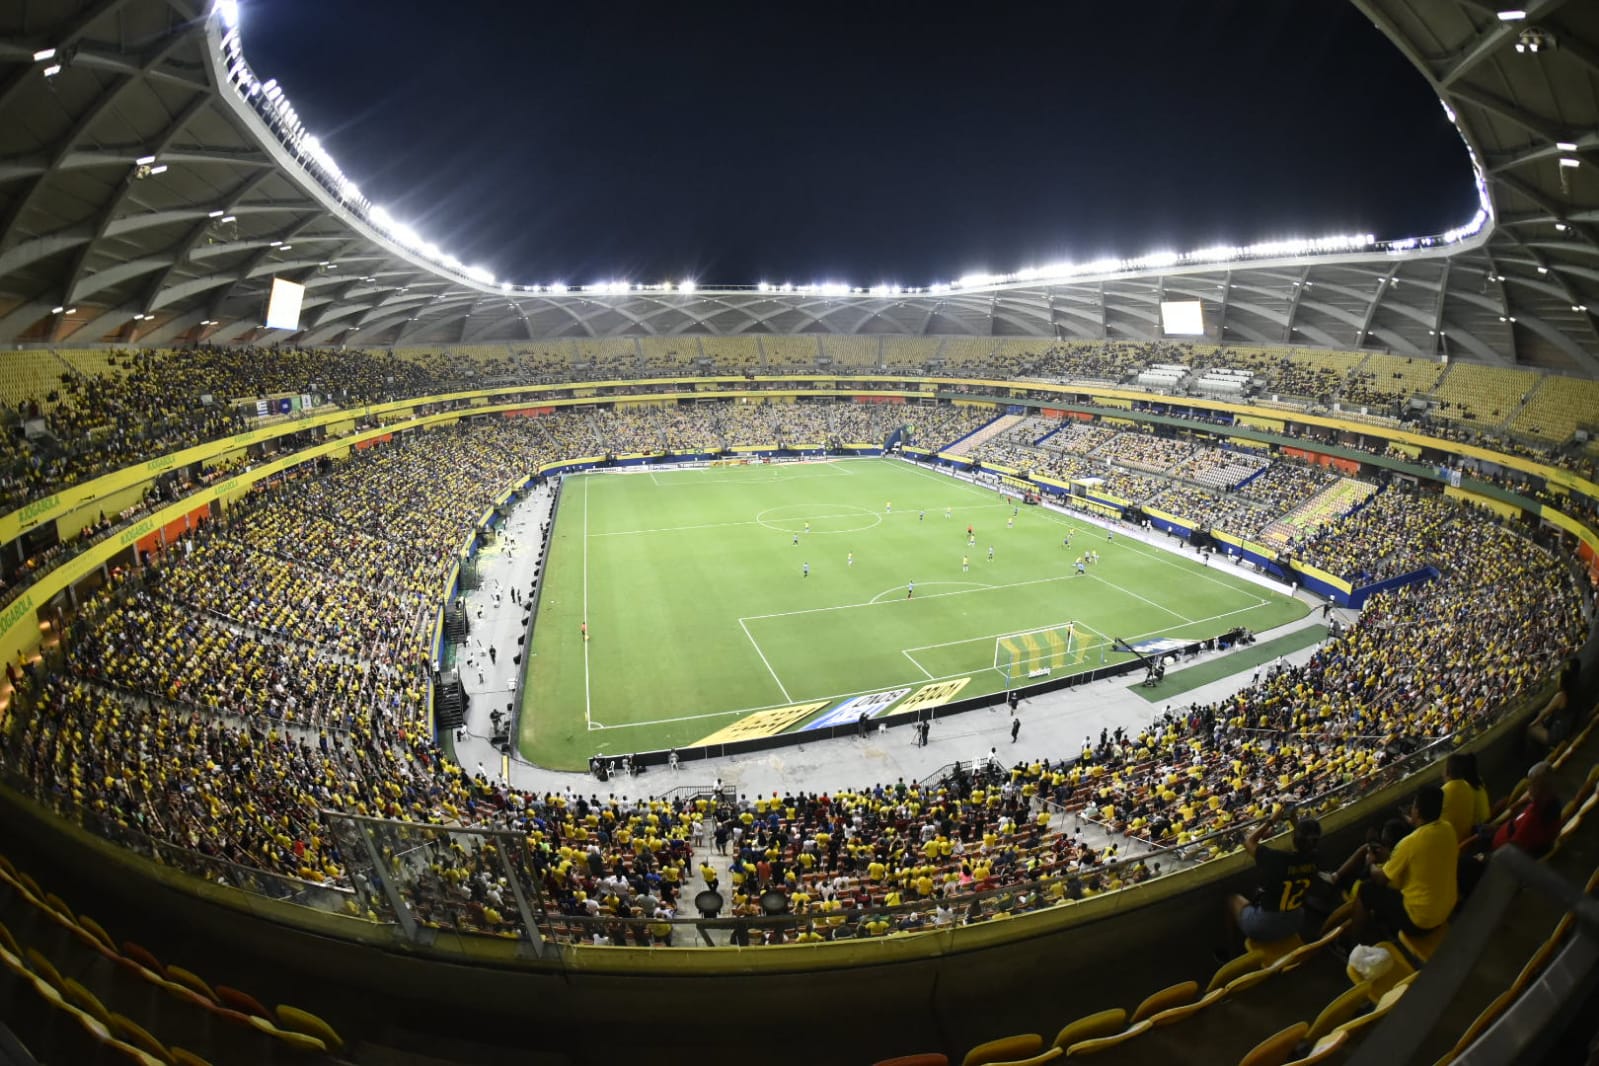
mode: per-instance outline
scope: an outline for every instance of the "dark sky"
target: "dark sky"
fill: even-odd
[[[277,77],[302,117],[368,197],[459,258],[517,283],[683,280],[728,284],[835,281],[921,285],[966,273],[1299,236],[1368,231],[1385,238],[1442,232],[1475,211],[1466,154],[1434,95],[1382,35],[1343,0],[1059,0],[1041,5],[618,3],[537,4],[464,0],[242,0],[245,52],[260,79]]]

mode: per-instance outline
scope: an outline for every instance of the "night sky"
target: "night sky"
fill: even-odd
[[[1136,3],[960,4],[525,4],[391,0],[242,0],[245,53],[260,79],[278,78],[304,121],[370,198],[462,260],[520,284],[609,280],[926,285],[967,273],[1291,237],[1370,232],[1383,239],[1437,233],[1468,220],[1476,207],[1465,149],[1423,79],[1352,6],[1339,0],[1146,0]]]

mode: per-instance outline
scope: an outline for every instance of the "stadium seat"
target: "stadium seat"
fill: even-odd
[[[1352,984],[1365,983],[1368,987],[1368,998],[1375,1004],[1383,995],[1397,983],[1413,975],[1416,971],[1403,951],[1391,941],[1384,941],[1375,946],[1387,952],[1391,960],[1391,964],[1387,969],[1368,980],[1355,971],[1352,967],[1345,967]]]
[[[1399,942],[1412,958],[1424,963],[1435,953],[1447,934],[1449,926],[1445,924],[1419,936],[1413,936],[1407,932],[1401,931],[1399,935]]]
[[[1036,1034],[1019,1034],[988,1041],[971,1048],[962,1061],[962,1066],[988,1066],[993,1063],[1022,1058],[1036,1054],[1043,1046],[1043,1038]]]
[[[122,954],[152,973],[163,977],[167,976],[165,967],[153,954],[137,943],[130,941],[124,941],[122,947]]]
[[[921,1053],[902,1056],[878,1061],[872,1066],[948,1066],[948,1057],[941,1053]]]
[[[1347,1032],[1335,1032],[1327,1035],[1316,1041],[1308,1054],[1299,1059],[1295,1059],[1283,1064],[1283,1066],[1310,1066],[1328,1061],[1339,1054],[1350,1038]]]
[[[1208,1008],[1228,995],[1227,988],[1223,987],[1210,992],[1192,1002],[1171,1007],[1151,1015],[1149,1020],[1154,1028],[1158,1029],[1181,1021]]]
[[[1301,935],[1294,934],[1289,937],[1274,941],[1258,941],[1246,938],[1245,947],[1247,953],[1258,955],[1262,959],[1263,965],[1270,965],[1279,959],[1304,945]]]
[[[170,1066],[175,1062],[169,1051],[161,1041],[136,1022],[120,1014],[113,1013],[110,1020],[110,1028],[117,1037]]]
[[[1058,1047],[1050,1047],[1038,1053],[1024,1059],[1008,1060],[1001,1062],[991,1063],[990,1066],[1039,1066],[1064,1056],[1065,1050]]]
[[[336,1053],[344,1047],[344,1041],[329,1024],[315,1014],[293,1006],[279,1004],[277,1008],[277,1017],[280,1027],[314,1037],[322,1041],[329,1050]]]
[[[235,988],[225,985],[216,985],[215,992],[217,999],[224,1005],[243,1013],[271,1021],[275,1016],[253,996]]]
[[[1111,1050],[1140,1036],[1152,1029],[1152,1023],[1148,1020],[1134,1024],[1120,1033],[1104,1037],[1081,1040],[1066,1049],[1067,1057],[1085,1057]]]
[[[166,976],[172,981],[202,996],[214,1004],[219,1004],[221,1001],[216,992],[199,976],[182,967],[170,964],[166,969]]]
[[[20,959],[23,951],[11,931],[4,923],[0,921],[0,947],[2,947],[12,955]]]
[[[172,1047],[168,1049],[175,1066],[213,1066],[210,1061],[181,1047]]]
[[[1309,1028],[1307,1023],[1299,1022],[1276,1033],[1259,1043],[1239,1061],[1239,1066],[1282,1066],[1304,1038]]]
[[[1113,1035],[1125,1027],[1127,1020],[1127,1012],[1120,1008],[1113,1008],[1084,1016],[1069,1023],[1060,1030],[1053,1042],[1055,1047],[1068,1048],[1073,1044],[1084,1040]]]
[[[106,949],[112,952],[117,952],[115,943],[98,922],[86,915],[79,915],[76,920],[79,927],[95,939]]]
[[[322,1041],[312,1036],[278,1027],[267,1018],[251,1015],[248,1020],[252,1027],[295,1050],[311,1052],[326,1053],[328,1049]]]
[[[1198,982],[1191,980],[1170,986],[1155,993],[1143,1000],[1131,1015],[1131,1022],[1135,1024],[1144,1020],[1161,1011],[1191,1003],[1198,998]]]
[[[95,994],[75,979],[66,978],[60,988],[65,999],[110,1028],[112,1015]]]
[[[30,969],[58,991],[63,988],[63,978],[53,963],[35,948],[31,947],[26,948],[24,957]]]
[[[1370,983],[1364,981],[1338,995],[1324,1007],[1310,1026],[1306,1039],[1310,1041],[1316,1041],[1370,1006]]]
[[[1225,986],[1238,977],[1260,969],[1262,965],[1261,959],[1253,953],[1246,953],[1231,960],[1220,967],[1214,974],[1205,988],[1206,995]]]

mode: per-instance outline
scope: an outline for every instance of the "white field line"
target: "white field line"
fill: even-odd
[[[911,655],[911,651],[907,649],[902,649],[902,653],[929,681],[934,680],[934,676]]]
[[[1185,616],[1158,602],[1130,590],[1119,584],[1100,577],[1094,574],[1087,574],[1091,579],[1097,581],[1173,616],[1188,624],[1193,621]]]
[[[783,695],[786,703],[791,704],[795,702],[791,697],[758,643],[745,624],[743,619],[739,619],[739,623],[761,660],[766,666],[774,681]]]
[[[669,527],[662,527],[595,533],[594,537],[605,537],[695,531],[710,529],[760,525],[782,533],[799,532],[794,530],[787,530],[759,520],[731,522]],[[868,516],[863,510],[836,514],[800,515],[790,519],[786,518],[775,521],[817,521],[835,518],[859,518]]]

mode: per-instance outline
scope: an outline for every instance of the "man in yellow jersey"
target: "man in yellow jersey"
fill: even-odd
[[[1440,786],[1428,783],[1418,791],[1408,817],[1415,829],[1395,845],[1387,861],[1380,866],[1372,864],[1358,894],[1357,928],[1374,919],[1388,935],[1422,935],[1446,923],[1458,899],[1457,870],[1458,843],[1454,829],[1443,818],[1443,792]]]

